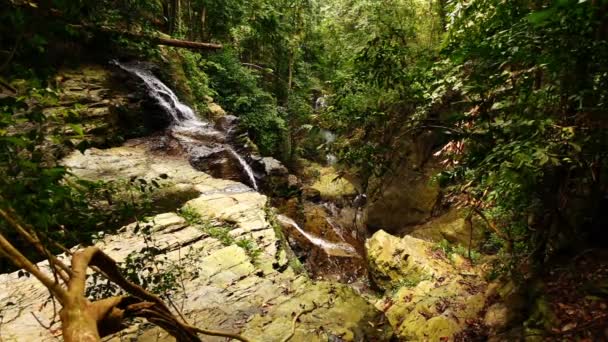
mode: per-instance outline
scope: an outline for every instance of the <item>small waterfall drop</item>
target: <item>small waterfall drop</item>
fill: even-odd
[[[116,61],[111,62],[124,70],[135,75],[143,81],[148,89],[152,97],[156,99],[159,103],[172,117],[176,124],[181,125],[185,123],[198,124],[203,124],[197,117],[192,109],[180,101],[176,94],[148,70],[132,65],[122,64]]]
[[[335,142],[336,138],[336,135],[332,132],[328,130],[322,129],[320,133],[324,140],[325,146],[330,145]],[[328,165],[335,165],[337,162],[337,158],[334,154],[328,153],[326,156],[326,161]]]
[[[277,218],[280,223],[290,226],[296,230],[309,241],[314,245],[322,248],[328,255],[333,256],[339,256],[360,257],[354,247],[346,243],[334,243],[318,237],[302,229],[295,221],[288,217],[283,215],[278,215]]]
[[[171,135],[177,138],[181,143],[185,144],[184,148],[192,154],[196,155],[198,149],[209,150],[208,146],[200,146],[203,142],[209,145],[215,145],[224,149],[236,160],[247,177],[252,187],[257,191],[258,187],[253,171],[249,164],[229,145],[223,143],[226,135],[212,128],[210,124],[201,120],[190,107],[182,103],[174,92],[161,81],[150,71],[135,64],[123,64],[115,60],[111,63],[136,76],[143,81],[149,91],[149,95],[155,99],[159,104],[173,119],[173,125],[171,128]],[[199,140],[192,137],[199,135]],[[210,137],[214,142],[207,141]]]
[[[248,177],[251,184],[257,192],[258,188],[256,180],[253,171],[249,165],[233,148],[229,147],[228,150],[238,161],[241,166]]]

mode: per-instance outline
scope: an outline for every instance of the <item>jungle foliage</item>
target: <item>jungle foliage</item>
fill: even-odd
[[[607,24],[608,1],[509,1],[487,0],[463,1],[415,1],[397,0],[386,2],[364,1],[336,1],[326,9],[322,27],[327,43],[332,94],[329,108],[323,116],[343,137],[335,147],[345,165],[357,169],[364,182],[390,173],[404,157],[403,139],[430,132],[435,135],[434,152],[447,168],[436,178],[447,192],[445,199],[455,205],[466,206],[489,222],[507,257],[506,271],[522,262],[533,265],[541,264],[557,252],[578,248],[589,241],[606,242],[600,228],[605,220],[600,208],[606,204],[606,169],[608,145],[606,130]]]
[[[521,270],[537,270],[555,254],[593,243],[606,245],[606,226],[608,143],[606,119],[608,95],[608,0],[254,0],[250,1],[230,0],[6,0],[0,6],[0,174],[0,204],[5,220],[0,221],[0,237],[6,236],[18,246],[28,242],[13,230],[21,223],[40,239],[57,240],[67,244],[91,243],[92,233],[136,218],[146,201],[136,203],[123,195],[126,188],[143,197],[158,186],[134,179],[119,183],[100,183],[78,180],[56,162],[62,151],[85,147],[73,142],[82,138],[82,127],[65,120],[78,111],[52,116],[43,111],[58,101],[52,76],[62,66],[92,62],[105,63],[110,59],[151,60],[161,65],[169,64],[152,38],[166,37],[197,42],[222,43],[222,52],[192,51],[178,53],[193,107],[205,114],[204,103],[210,95],[230,113],[238,115],[263,154],[277,156],[292,167],[303,153],[312,156],[321,127],[340,137],[330,146],[342,168],[360,180],[361,192],[368,192],[407,158],[403,143],[430,132],[433,137],[432,152],[445,168],[437,177],[449,204],[467,208],[490,226],[500,269],[514,277]],[[323,94],[327,107],[313,109],[316,99]]]

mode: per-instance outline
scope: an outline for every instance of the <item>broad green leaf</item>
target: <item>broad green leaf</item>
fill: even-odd
[[[68,124],[76,134],[82,137],[83,135],[84,137],[84,132],[83,127],[79,124]]]

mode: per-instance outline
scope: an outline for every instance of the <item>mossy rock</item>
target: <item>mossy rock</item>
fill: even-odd
[[[318,191],[321,199],[326,200],[335,200],[345,198],[354,197],[357,195],[357,191],[354,185],[346,179],[340,176],[338,172],[335,168],[330,166],[326,167],[321,166],[315,163],[311,163],[305,173],[313,176],[314,180],[310,186],[310,188]]]
[[[439,185],[432,181],[432,177],[440,171],[441,167],[435,162],[429,162],[423,169],[414,169],[405,161],[398,169],[381,179],[373,179],[369,182],[371,188],[381,187],[378,197],[372,200],[367,208],[367,217],[368,225],[394,233],[406,226],[421,224],[431,218],[439,199],[440,191]]]
[[[295,325],[295,331],[291,341],[326,341],[330,340],[349,341],[390,341],[392,334],[392,329],[385,321],[381,312],[376,309],[349,287],[344,285],[325,282],[313,282],[305,278],[300,278],[300,282],[293,282],[295,293],[291,294],[291,298],[270,309],[268,313],[257,315],[247,323],[242,333],[246,337],[261,341],[282,341],[292,330],[294,317],[303,311]]]
[[[486,228],[485,223],[476,217],[471,218],[472,226],[473,230],[471,231],[471,226],[466,222],[466,218],[469,213],[468,210],[460,209],[451,209],[446,213],[423,224],[405,228],[400,232],[432,242],[439,242],[446,240],[455,245],[468,246],[472,240],[472,248],[477,248],[483,239]],[[471,233],[473,234],[471,240]]]
[[[375,233],[371,238],[367,240],[365,245],[372,277],[378,285],[386,290],[390,290],[404,283],[418,283],[423,279],[430,278],[437,274],[450,271],[441,263],[428,256],[433,244],[408,236],[401,239],[391,235],[382,230]]]
[[[483,277],[468,265],[455,266],[442,254],[433,249],[433,244],[410,236],[399,238],[380,230],[365,242],[371,276],[378,286],[386,290],[386,296],[375,305],[384,311],[400,340],[409,341],[430,341],[451,340],[467,327],[467,321],[480,318],[486,305],[486,283]]]

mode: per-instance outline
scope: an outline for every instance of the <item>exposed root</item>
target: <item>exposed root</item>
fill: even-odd
[[[313,307],[312,307],[308,309],[304,309],[298,313],[294,315],[292,322],[292,327],[289,335],[285,337],[282,341],[282,342],[286,342],[290,340],[295,334],[296,327],[300,317],[305,314],[307,314],[313,311],[318,308],[317,304],[313,302]]]
[[[66,265],[47,250],[32,230],[21,225],[12,211],[0,209],[0,215],[20,236],[33,245],[40,254],[49,258],[49,264],[56,279],[51,279],[17,249],[0,232],[0,255],[4,256],[39,280],[62,305],[60,316],[62,323],[63,339],[68,342],[77,341],[100,341],[101,337],[118,332],[125,328],[125,318],[142,317],[162,328],[179,341],[201,341],[197,334],[225,337],[245,342],[251,340],[234,333],[197,328],[188,324],[180,313],[180,320],[159,297],[126,279],[121,273],[117,263],[97,247],[88,247],[71,255],[71,268]],[[87,270],[90,266],[127,292],[131,296],[118,296],[91,302],[85,297]],[[64,284],[59,283],[60,278]]]

